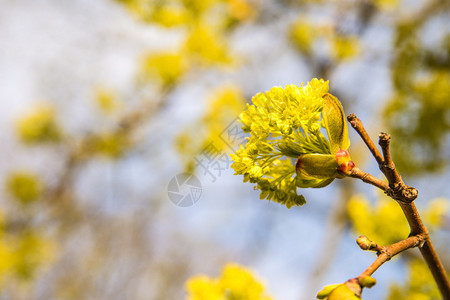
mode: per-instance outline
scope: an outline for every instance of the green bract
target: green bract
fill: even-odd
[[[342,107],[337,99],[328,93],[328,81],[314,79],[305,86],[287,85],[284,89],[276,86],[267,92],[255,95],[252,99],[253,105],[248,105],[247,110],[240,114],[240,118],[243,124],[243,130],[250,133],[247,143],[231,155],[234,162],[231,167],[240,175],[244,175],[244,182],[249,181],[256,184],[255,189],[261,190],[260,198],[271,200],[284,204],[289,208],[295,205],[303,205],[305,201],[304,197],[296,193],[297,187],[323,187],[332,182],[334,178],[341,177],[349,170],[350,158],[346,150],[349,146],[349,142],[345,117]],[[327,131],[327,137],[324,136],[323,131]]]

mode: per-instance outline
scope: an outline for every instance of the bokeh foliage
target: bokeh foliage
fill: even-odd
[[[146,298],[163,299],[176,298],[184,295],[182,284],[192,273],[183,255],[162,259],[153,253],[154,249],[129,233],[155,226],[161,204],[152,196],[150,218],[133,222],[92,214],[92,207],[84,206],[83,196],[77,193],[77,181],[93,162],[104,161],[122,162],[140,151],[138,133],[170,104],[170,99],[187,85],[195,85],[209,72],[231,75],[243,68],[252,59],[235,50],[236,34],[250,28],[270,28],[277,20],[287,18],[280,33],[298,60],[304,62],[309,76],[328,79],[364,56],[373,54],[364,39],[365,32],[380,25],[381,20],[387,19],[394,38],[386,47],[389,54],[391,94],[385,105],[383,115],[373,118],[384,119],[387,127],[382,129],[390,132],[395,140],[392,144],[396,163],[402,173],[420,176],[428,172],[442,171],[448,162],[448,133],[450,129],[449,72],[450,40],[448,31],[443,30],[438,40],[430,45],[423,38],[427,26],[434,21],[439,23],[448,4],[444,1],[427,1],[412,17],[404,16],[405,6],[399,1],[383,0],[354,2],[329,0],[313,1],[285,0],[279,1],[224,0],[117,0],[110,3],[130,13],[137,23],[181,36],[177,45],[168,49],[146,49],[137,62],[135,103],[113,90],[96,86],[90,103],[100,111],[97,124],[74,134],[66,129],[65,119],[58,114],[60,109],[49,101],[25,108],[12,126],[18,142],[32,156],[37,150],[58,153],[57,176],[45,178],[30,166],[29,170],[21,166],[7,171],[4,182],[5,200],[0,212],[0,291],[5,291],[4,295],[32,294],[33,290],[23,289],[21,283],[38,284],[41,274],[51,268],[58,276],[53,294],[62,299],[78,299],[107,294],[98,278],[108,278],[109,274],[115,274],[111,268],[122,253],[110,250],[128,246],[127,255],[135,257],[137,261],[150,261],[148,269],[134,268],[136,277],[153,279],[145,282],[154,293]],[[190,125],[180,129],[174,144],[186,170],[195,171],[194,156],[212,142],[220,151],[226,147],[218,136],[226,126],[236,118],[252,94],[245,82],[224,80],[206,88],[203,115]],[[349,219],[355,232],[367,235],[380,244],[394,242],[407,236],[407,228],[398,209],[381,197],[373,206],[362,196],[356,196],[347,204]],[[194,294],[198,287],[204,285],[218,293],[255,293],[255,299],[268,299],[261,284],[244,268],[235,266],[226,269],[220,278],[189,281],[188,292]],[[418,269],[424,275],[423,266],[417,260],[409,260],[410,279],[405,283],[392,284],[390,299],[412,299],[422,297],[437,297],[429,276],[417,276]],[[442,226],[445,199],[428,204],[426,223],[436,230]],[[90,237],[85,248],[70,245],[77,234]],[[349,113],[353,99],[340,98]],[[316,18],[322,10],[336,17]],[[139,93],[151,90],[151,100]],[[150,244],[158,244],[157,238],[150,236]],[[252,288],[247,290],[240,285],[243,281]],[[68,274],[59,270],[66,267],[73,273]],[[292,82],[298,86],[300,79],[293,78]],[[244,279],[237,282],[234,276]]]

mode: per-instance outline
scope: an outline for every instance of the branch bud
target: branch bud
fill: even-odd
[[[350,155],[348,151],[343,149],[341,149],[336,153],[335,157],[338,165],[338,171],[344,174],[350,174],[351,171],[355,166],[354,162],[351,160]]]
[[[358,279],[359,283],[362,287],[365,287],[370,288],[376,284],[376,279],[370,276],[364,276]]]
[[[377,248],[377,244],[365,236],[360,236],[356,241],[356,242],[361,249],[364,250],[373,250]]]

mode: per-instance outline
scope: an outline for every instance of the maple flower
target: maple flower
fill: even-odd
[[[305,86],[287,85],[284,89],[276,86],[266,93],[259,93],[252,98],[253,105],[248,105],[247,110],[240,114],[240,118],[243,124],[243,130],[250,133],[247,143],[231,155],[234,162],[232,166],[236,175],[244,175],[244,182],[249,181],[256,184],[255,189],[261,190],[260,198],[275,201],[285,205],[289,208],[295,205],[302,205],[306,202],[303,196],[297,194],[297,187],[324,187],[330,183],[336,178],[341,178],[350,172],[354,165],[347,150],[350,145],[345,117],[342,107],[337,98],[328,93],[329,88],[328,81],[314,79]],[[327,138],[321,130],[326,131]]]

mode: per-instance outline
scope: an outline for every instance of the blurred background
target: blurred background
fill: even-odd
[[[406,183],[419,189],[417,203],[446,269],[450,270],[449,168],[450,154],[450,21],[448,0],[308,0],[74,0],[0,0],[0,272],[0,299],[186,299],[185,282],[193,275],[204,274],[216,279],[227,262],[234,262],[250,268],[274,299],[313,299],[323,285],[343,282],[360,274],[376,257],[359,249],[354,240],[362,233],[382,245],[395,242],[408,236],[408,226],[398,206],[373,188],[353,179],[336,180],[327,188],[301,190],[308,204],[289,209],[279,204],[258,199],[259,192],[231,171],[229,155],[244,141],[236,118],[254,94],[279,86],[306,83],[315,77],[330,80],[330,91],[340,99],[347,114],[356,112],[375,141],[380,130],[391,133],[394,160]],[[377,285],[363,294],[366,299],[440,299],[437,289],[416,248],[385,264],[375,274]],[[355,132],[350,131],[352,158],[360,168],[382,178],[376,164]]]

